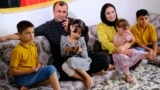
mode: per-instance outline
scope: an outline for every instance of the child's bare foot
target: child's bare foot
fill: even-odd
[[[109,64],[108,70],[114,70],[115,68],[115,66],[111,64]]]
[[[100,71],[92,74],[93,75],[103,75],[107,74],[107,71],[103,70]]]
[[[19,89],[22,90],[28,90],[28,88],[24,86],[23,86]]]
[[[125,75],[125,81],[129,83],[132,83],[133,81],[131,77],[129,76],[131,75]]]

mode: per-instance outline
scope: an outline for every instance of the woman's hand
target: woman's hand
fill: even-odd
[[[4,37],[0,37],[0,42],[7,40],[5,36]]]

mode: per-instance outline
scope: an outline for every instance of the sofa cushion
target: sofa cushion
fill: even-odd
[[[160,14],[154,13],[150,13],[149,19],[149,23],[150,22],[155,26],[157,33],[158,40],[160,40]]]
[[[91,25],[90,27],[89,25],[89,30],[88,34],[89,36],[89,40],[87,44],[88,44],[88,50],[91,51],[101,51],[101,46],[98,40],[97,34],[96,25]]]

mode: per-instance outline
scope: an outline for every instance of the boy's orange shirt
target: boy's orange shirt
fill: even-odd
[[[23,44],[25,43],[20,42],[14,49],[11,55],[11,59],[10,66],[12,68],[16,68],[20,70],[24,70],[29,69],[33,67],[36,67],[37,60],[38,58],[37,49],[35,43],[32,42],[28,45]]]
[[[140,30],[139,26],[137,25],[139,24],[134,24],[136,25],[132,26],[131,31],[133,35],[134,36],[137,43],[141,43],[145,45],[147,45],[151,44],[151,42],[157,41],[157,36],[155,27],[151,24],[150,23],[146,26],[145,30]]]

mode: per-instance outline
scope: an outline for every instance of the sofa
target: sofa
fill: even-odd
[[[0,43],[0,90],[18,90],[18,87],[17,89],[12,81],[12,76],[9,75],[8,72],[9,65],[11,52],[12,50],[19,41],[20,40],[9,40],[1,42]],[[50,45],[47,39],[43,36],[36,36],[34,40],[38,48],[39,56],[39,60],[45,64],[45,65],[50,64],[52,60],[53,60],[52,55],[50,51]],[[81,81],[77,80],[75,81],[60,81],[61,89],[62,90],[84,90],[85,88],[84,84]],[[104,83],[108,80],[110,79],[114,79],[114,76],[117,74],[115,70],[111,70],[113,71],[107,71],[109,72],[105,75],[101,76],[92,76],[93,82],[93,88],[98,87],[97,85],[100,85]],[[89,25],[89,30],[88,35],[89,33],[89,38],[88,45],[89,45],[88,49],[90,50],[94,50],[95,48],[95,43],[98,39],[96,33],[96,25],[91,25],[90,27]],[[154,24],[157,30],[157,34],[159,40],[160,38],[160,15],[153,13],[151,13],[150,16],[150,22]],[[51,86],[49,85],[47,86],[41,86],[29,89],[32,90],[52,90]],[[94,89],[94,90],[98,90],[97,89]],[[99,90],[101,90],[102,89],[98,89]],[[107,89],[110,90],[112,89]],[[105,90],[104,88],[103,90]]]
[[[8,40],[6,41],[0,42],[0,90],[17,90],[17,89],[12,81],[12,75],[11,77],[8,73],[9,64],[10,62],[10,57],[12,49],[18,44],[20,40]],[[46,65],[49,64],[53,61],[52,55],[50,51],[50,45],[47,39],[43,36],[36,36],[34,40],[36,44],[37,48],[38,46],[39,59],[42,62]],[[61,90],[81,90],[85,89],[85,88],[84,84],[80,81],[76,80],[78,81],[62,81],[60,82],[61,88]],[[93,81],[93,86],[103,82],[110,76],[111,76],[111,73],[103,76],[94,76],[92,77]],[[96,32],[95,29],[95,25],[91,26],[90,25],[90,30],[94,31],[93,32],[89,32],[89,34],[91,37],[89,41],[90,49],[92,50],[93,48],[91,44],[95,43],[93,42],[95,41],[93,40],[98,38],[96,37],[94,32]],[[50,85],[48,86],[42,86],[35,88],[31,88],[31,90],[33,89],[34,90],[52,90],[51,86]],[[96,38],[94,38],[95,36]]]

